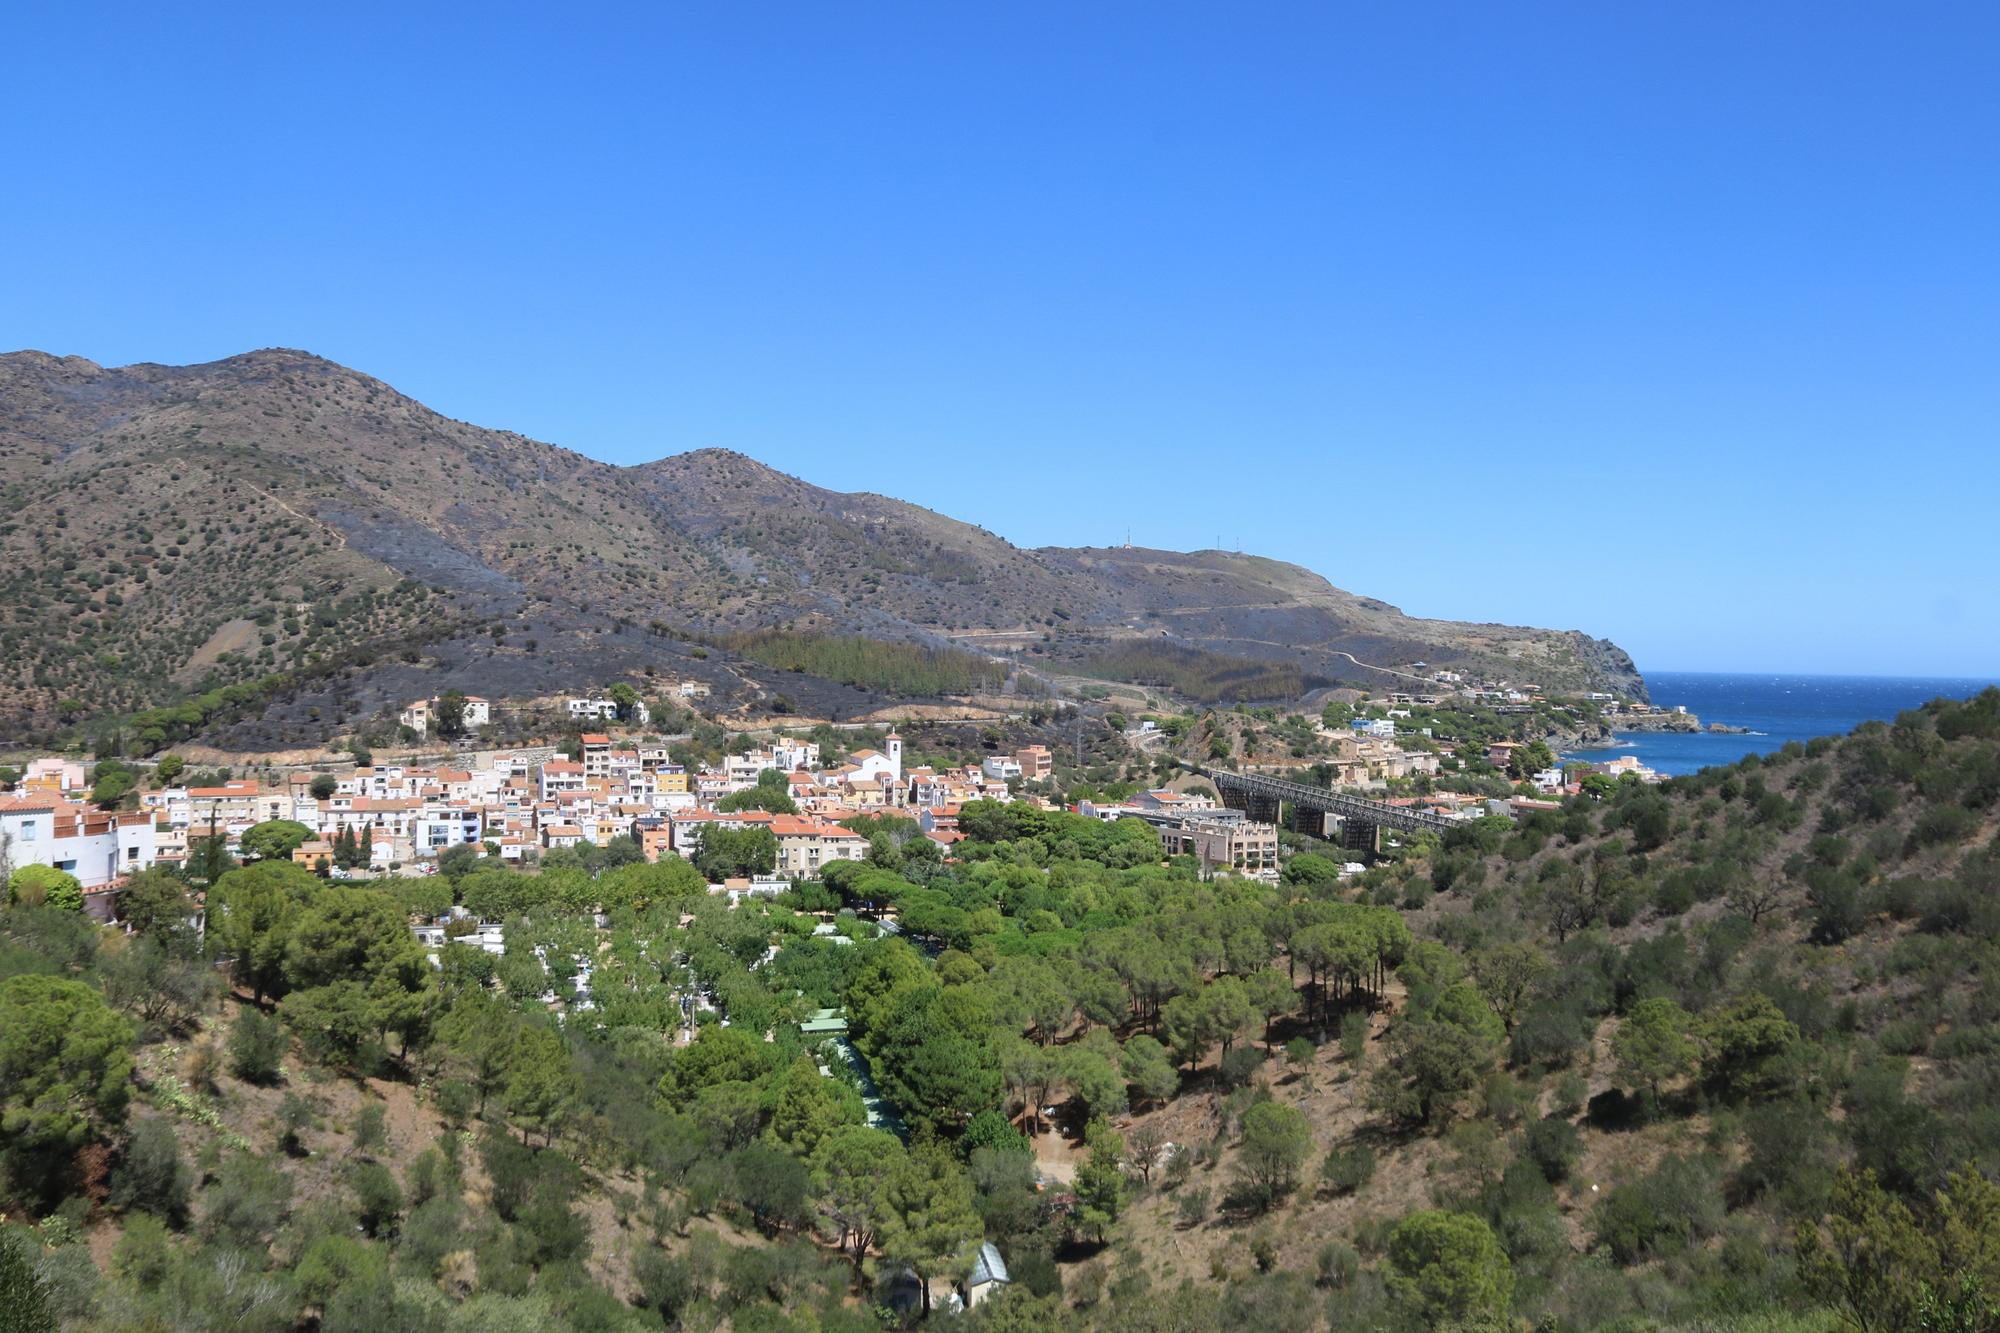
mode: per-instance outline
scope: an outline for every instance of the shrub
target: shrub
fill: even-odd
[[[1621,1263],[1629,1264],[1655,1254],[1672,1253],[1715,1234],[1722,1224],[1725,1206],[1715,1165],[1703,1159],[1669,1156],[1644,1180],[1614,1189],[1592,1213],[1593,1237]]]
[[[436,1098],[438,1109],[448,1125],[456,1128],[463,1127],[475,1114],[477,1102],[477,1092],[471,1083],[463,1079],[447,1079],[438,1086]]]
[[[1945,805],[1930,810],[1918,820],[1912,831],[1913,841],[1921,847],[1960,842],[1969,837],[1978,825],[1978,819],[1972,812],[1959,805]]]
[[[1233,1089],[1248,1085],[1265,1060],[1264,1053],[1252,1046],[1237,1046],[1223,1057],[1219,1065],[1218,1075],[1224,1087]]]
[[[1522,1014],[1510,1039],[1510,1062],[1518,1067],[1538,1066],[1552,1068],[1568,1064],[1583,1049],[1595,1025],[1587,1014],[1571,1000],[1554,1000],[1534,1004]]]
[[[14,871],[7,885],[13,902],[26,906],[46,906],[62,910],[81,911],[84,905],[84,897],[80,883],[75,876],[49,866],[30,864]]]
[[[1376,1163],[1372,1150],[1367,1145],[1356,1143],[1344,1149],[1338,1148],[1329,1151],[1322,1164],[1321,1181],[1335,1194],[1354,1193],[1366,1185],[1373,1175]]]
[[[403,1194],[389,1168],[378,1162],[364,1161],[355,1163],[348,1172],[348,1182],[356,1197],[359,1221],[370,1236],[394,1235],[404,1204]]]
[[[177,1228],[185,1222],[189,1208],[191,1184],[189,1169],[182,1158],[172,1125],[166,1118],[149,1117],[134,1124],[123,1160],[113,1175],[111,1200],[118,1208],[150,1212]]]
[[[304,1156],[307,1151],[303,1138],[303,1131],[316,1126],[316,1111],[310,1099],[297,1093],[288,1093],[280,1104],[277,1116],[279,1134],[278,1147],[289,1156]]]
[[[648,1249],[640,1254],[632,1266],[639,1291],[638,1303],[655,1311],[667,1325],[673,1326],[681,1310],[697,1295],[697,1283],[690,1261],[684,1256],[670,1255],[656,1249]]]
[[[1317,1251],[1315,1262],[1316,1280],[1320,1286],[1344,1291],[1353,1285],[1360,1272],[1360,1258],[1353,1248],[1330,1240]]]
[[[1571,1167],[1581,1152],[1581,1139],[1573,1124],[1567,1118],[1553,1116],[1532,1122],[1526,1133],[1526,1153],[1550,1183],[1558,1183],[1567,1178]]]
[[[232,1072],[241,1079],[258,1084],[274,1083],[279,1074],[286,1046],[285,1034],[277,1022],[253,1009],[244,1009],[232,1026],[228,1042],[228,1053]]]
[[[284,1218],[291,1194],[291,1179],[267,1160],[245,1153],[238,1153],[227,1158],[202,1193],[203,1210],[198,1227],[204,1238],[247,1249],[261,1246]]]
[[[382,1147],[386,1141],[386,1107],[378,1102],[371,1102],[360,1109],[355,1116],[353,1127],[353,1145],[355,1152],[370,1153]]]
[[[58,1321],[47,1291],[35,1272],[31,1244],[11,1230],[0,1231],[0,1301],[12,1326],[27,1330],[56,1329]]]
[[[1588,1096],[1588,1082],[1582,1075],[1574,1071],[1565,1072],[1557,1081],[1553,1091],[1555,1109],[1567,1117],[1581,1110]]]
[[[1340,1029],[1340,1043],[1343,1057],[1358,1070],[1365,1064],[1370,1024],[1366,1014],[1357,1011],[1349,1013],[1342,1018]]]

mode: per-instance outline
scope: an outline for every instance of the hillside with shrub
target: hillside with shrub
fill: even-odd
[[[1012,1281],[963,1320],[966,1328],[1993,1328],[2000,1296],[1999,986],[1995,979],[2000,690],[1652,788],[1631,781],[1516,824],[1494,819],[1407,844],[1362,876],[1344,879],[1331,849],[1295,848],[1278,883],[1201,878],[1145,825],[984,802],[966,805],[950,859],[896,814],[857,819],[870,858],[732,910],[687,863],[644,864],[630,844],[552,855],[531,875],[455,855],[434,880],[331,884],[283,861],[204,866],[212,883],[143,874],[124,905],[133,934],[92,926],[57,882],[17,875],[0,926],[0,1088],[5,1206],[0,1279],[51,1328],[465,1328],[871,1328],[922,1321],[993,1243]],[[502,956],[453,937],[431,963],[407,927],[455,902],[502,929]],[[822,1009],[844,1013],[851,1049],[801,1030]],[[207,897],[206,937],[187,928],[194,893]]]
[[[1044,667],[1079,662],[1131,638],[1276,665],[1207,680],[1233,699],[1354,668],[1339,652],[1387,663],[1424,659],[1552,683],[1607,685],[1641,697],[1645,687],[1622,649],[1583,634],[1415,619],[1288,564],[1220,552],[1025,550],[973,525],[882,495],[827,491],[726,450],[700,449],[631,468],[443,416],[378,380],[304,352],[272,348],[195,366],[112,366],[29,351],[0,355],[0,648],[13,669],[0,677],[0,721],[11,738],[52,740],[71,726],[179,706],[212,690],[259,680],[271,686],[245,714],[267,718],[266,741],[310,741],[380,707],[454,687],[490,698],[530,698],[645,674],[696,675],[728,692],[734,678],[703,667],[667,623],[710,637],[780,630],[843,641],[859,634],[916,648],[1013,652]]]

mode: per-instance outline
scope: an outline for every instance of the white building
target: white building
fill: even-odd
[[[856,751],[850,758],[853,776],[881,781],[887,786],[900,787],[902,775],[902,739],[899,734],[891,732],[885,739],[885,750],[879,752],[872,749]]]
[[[433,701],[429,699],[421,699],[412,702],[405,706],[398,715],[400,725],[414,731],[420,736],[426,735],[433,718]]]
[[[820,746],[814,742],[780,736],[771,747],[772,766],[787,774],[817,768],[820,762],[821,753]]]
[[[567,702],[567,715],[574,719],[591,719],[607,721],[618,720],[618,703],[607,696],[570,698]],[[630,721],[641,726],[650,723],[650,710],[642,700],[634,700]]]
[[[55,795],[25,794],[0,799],[0,856],[10,871],[29,865],[44,865],[73,875],[87,892],[105,889],[154,863],[156,852],[154,816],[146,811],[113,813],[66,801]]]
[[[415,821],[412,828],[413,851],[419,856],[433,856],[452,846],[479,843],[483,840],[483,822],[479,809],[435,806],[426,809]]]

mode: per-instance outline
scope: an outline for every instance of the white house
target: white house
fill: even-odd
[[[607,721],[616,721],[618,717],[618,703],[608,696],[570,698],[567,702],[568,716],[575,719],[591,719]],[[634,700],[630,721],[643,726],[650,722],[650,710],[643,701]]]
[[[821,757],[820,746],[815,742],[780,736],[771,747],[772,766],[787,774],[817,768]]]
[[[152,865],[156,856],[154,815],[146,811],[111,813],[63,800],[53,795],[26,794],[0,798],[0,852],[10,870],[33,864],[49,866],[75,876],[86,892],[112,887],[115,882]]]
[[[421,736],[426,735],[438,716],[438,698],[434,697],[410,702],[399,714],[399,724],[415,731]],[[486,727],[491,721],[491,703],[485,697],[464,695],[461,723],[465,729]]]
[[[404,707],[399,714],[398,719],[401,725],[414,731],[420,736],[426,735],[433,717],[432,700],[428,699],[414,700]]]
[[[478,844],[484,839],[481,810],[469,807],[453,807],[439,804],[428,806],[415,821],[412,828],[413,849],[418,856],[434,855],[452,846],[466,844]]]
[[[754,748],[744,753],[724,756],[723,774],[731,781],[752,784],[765,769],[777,769],[784,772],[792,771],[778,763],[770,751]]]
[[[985,758],[982,762],[981,768],[987,778],[996,781],[1011,781],[1020,779],[1023,774],[1022,764],[1012,755],[993,755]]]

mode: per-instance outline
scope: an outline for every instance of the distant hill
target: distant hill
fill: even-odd
[[[617,468],[552,445],[447,419],[377,380],[301,351],[263,350],[203,365],[111,367],[29,351],[0,356],[0,646],[13,669],[0,678],[0,719],[18,728],[172,702],[191,690],[313,665],[320,678],[292,686],[275,715],[302,734],[392,699],[453,684],[495,697],[586,687],[643,667],[708,678],[724,693],[759,690],[760,666],[692,648],[688,640],[776,626],[812,633],[851,633],[1000,655],[1055,671],[1156,678],[1213,698],[1269,697],[1339,680],[1389,681],[1366,667],[1428,662],[1560,686],[1645,690],[1628,655],[1588,634],[1415,619],[1288,564],[1233,553],[1074,548],[1021,549],[982,529],[885,496],[829,492],[729,451],[704,450]],[[836,686],[812,696],[824,708],[866,706],[868,691]]]

